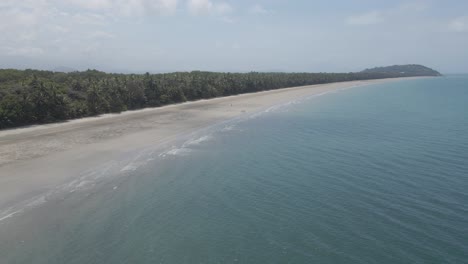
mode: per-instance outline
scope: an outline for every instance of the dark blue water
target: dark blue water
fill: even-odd
[[[468,75],[406,81],[349,89],[276,108],[252,118],[222,124],[161,155],[155,155],[153,160],[123,176],[88,191],[84,195],[64,199],[33,210],[6,224],[14,240],[0,242],[0,252],[7,263],[382,263],[468,263]],[[35,225],[32,231],[21,232],[26,225]]]

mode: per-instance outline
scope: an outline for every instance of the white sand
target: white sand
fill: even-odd
[[[127,112],[120,114],[110,114],[92,118],[86,118],[62,123],[36,126],[24,128],[0,131],[0,219],[13,211],[6,211],[7,208],[52,190],[58,186],[71,182],[83,175],[83,171],[114,161],[126,153],[131,153],[149,146],[156,146],[164,143],[168,144],[179,137],[221,121],[260,111],[274,105],[317,94],[350,87],[395,81],[402,79],[385,79],[379,80],[346,82],[291,88],[198,101],[162,107]]]

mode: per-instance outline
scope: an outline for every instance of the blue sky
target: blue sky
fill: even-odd
[[[330,0],[326,1],[248,0],[231,1],[227,0],[0,0],[0,68],[28,68],[51,69],[63,66],[81,70],[89,68],[117,72],[158,72],[200,70],[223,71],[303,71],[311,72],[330,71],[338,72],[357,71],[368,67],[397,64],[420,63],[447,73],[468,72],[468,1],[405,0],[399,1],[376,1],[364,0],[344,1]]]

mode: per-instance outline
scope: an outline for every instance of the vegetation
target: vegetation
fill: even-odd
[[[364,70],[363,73],[379,73],[396,74],[400,74],[403,76],[440,76],[442,75],[438,72],[430,68],[420,65],[411,64],[409,65],[398,65],[383,67],[378,67]]]
[[[147,107],[154,107],[191,100],[195,100],[289,87],[345,81],[428,75],[435,76],[439,73],[422,66],[409,65],[374,69],[355,73],[260,73],[256,72],[244,73],[220,73],[196,71],[192,72],[181,72],[162,74],[109,74],[94,70],[67,73],[33,70],[18,70],[8,69],[0,70],[0,129],[33,124],[45,123],[108,113],[116,113],[130,109],[137,109]]]

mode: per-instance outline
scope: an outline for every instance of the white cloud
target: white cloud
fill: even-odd
[[[209,12],[213,7],[213,3],[209,0],[189,0],[188,3],[188,7],[191,13],[192,12],[194,14],[199,14],[205,12]]]
[[[229,13],[234,9],[227,3],[226,3],[222,2],[224,3],[214,4],[214,8],[215,12],[219,14],[224,14]]]
[[[380,23],[384,21],[384,15],[382,12],[376,11],[372,11],[362,14],[348,17],[346,20],[346,24],[351,25],[371,25]]]
[[[401,19],[410,20],[416,17],[421,13],[431,8],[431,6],[429,2],[425,0],[416,0],[412,1],[406,1],[398,5],[384,9],[371,11],[359,14],[351,15],[344,20],[347,25],[373,25],[381,23],[387,21],[401,21]]]
[[[48,15],[51,11],[39,1],[36,3],[31,3],[30,5],[26,2],[16,4],[16,3],[12,1],[3,2],[0,6],[0,29],[4,30],[12,28],[21,27],[31,27],[37,25],[40,18]]]
[[[75,7],[91,11],[108,13],[113,15],[136,16],[158,14],[172,14],[177,10],[178,0],[66,0],[61,2],[59,2],[63,4],[64,2]]]
[[[97,10],[108,9],[112,7],[114,1],[110,0],[66,0],[62,2],[68,3],[67,2],[78,7],[86,9]]]
[[[224,15],[221,19],[221,21],[227,24],[235,24],[237,20],[231,17],[225,16]]]
[[[156,7],[161,10],[165,10],[171,13],[175,12],[177,8],[178,4],[178,0],[161,0],[154,2]]]
[[[62,34],[68,33],[70,30],[69,28],[58,25],[52,25],[48,28],[53,32],[54,32]]]
[[[115,35],[111,33],[104,31],[95,31],[89,34],[88,33],[88,37],[92,39],[110,39],[115,38]]]
[[[75,25],[87,25],[102,26],[108,24],[109,22],[107,17],[103,15],[94,13],[75,13],[77,14],[70,15],[66,15],[63,17],[69,19],[70,22]]]
[[[457,32],[468,32],[468,16],[463,16],[451,20],[449,23],[448,28],[450,31]]]
[[[104,30],[104,27],[110,23],[109,17],[101,13],[89,10],[68,11],[59,10],[65,6],[57,4],[55,0],[16,1],[2,0],[0,4],[0,29],[2,33],[0,36],[0,56],[17,57],[15,56],[28,57],[55,56],[66,47],[75,51],[77,55],[83,44],[80,40],[83,36],[89,36],[89,41],[100,42],[113,36]]]
[[[252,6],[251,6],[248,11],[250,14],[257,15],[266,15],[273,14],[274,12],[270,10],[268,10],[261,5],[260,4],[256,4]]]
[[[210,0],[189,0],[187,3],[188,9],[192,14],[197,15],[207,14],[216,15],[224,15],[231,12],[234,9],[229,4],[224,2],[218,3],[213,2]]]
[[[0,30],[3,32],[0,35],[0,45],[4,45],[7,44],[15,47],[17,42],[33,40],[39,29],[42,21],[44,21],[48,16],[53,16],[54,10],[49,8],[43,1],[32,2],[26,1],[18,3],[8,0],[0,5]],[[12,43],[5,43],[7,42],[14,42]]]
[[[4,0],[0,1],[0,8],[10,8],[13,6],[15,6],[17,8],[26,8],[30,7],[31,8],[40,6],[44,6],[48,4],[48,0]]]
[[[0,54],[3,54],[11,56],[23,56],[32,57],[44,54],[44,50],[40,48],[34,47],[13,47],[3,46],[1,47],[0,48]]]
[[[19,34],[19,40],[24,41],[32,41],[36,39],[37,37],[37,33],[30,31],[32,32],[24,32]]]
[[[241,49],[241,45],[238,43],[232,43],[231,48],[235,50],[240,50]]]
[[[426,1],[419,0],[419,1],[406,2],[401,4],[399,4],[401,5],[397,8],[403,11],[417,12],[421,12],[426,10],[430,8],[430,4]]]

